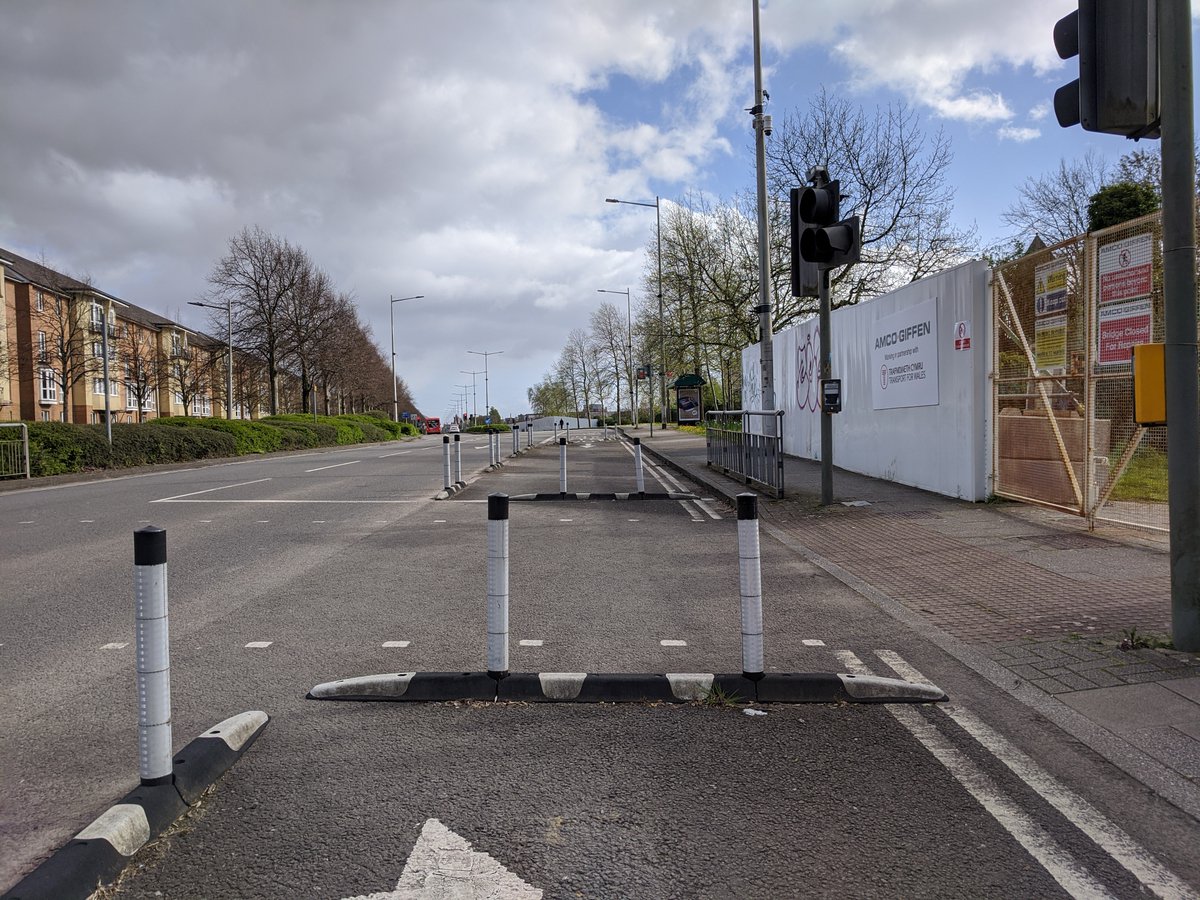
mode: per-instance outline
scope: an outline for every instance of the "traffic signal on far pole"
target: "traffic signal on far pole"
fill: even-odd
[[[821,268],[832,268],[859,261],[860,256],[861,238],[859,217],[855,216],[845,220],[840,220],[840,185],[837,179],[824,184],[805,188],[799,192],[798,217],[805,227],[799,230],[799,255],[805,261],[818,264]]]
[[[790,207],[790,228],[789,243],[791,267],[791,292],[793,297],[817,297],[819,292],[819,271],[816,263],[806,261],[801,255],[799,246],[801,235],[805,227],[799,212],[800,200],[803,190],[799,188],[792,188],[789,193]]]
[[[1054,93],[1054,111],[1060,126],[1069,127],[1078,124],[1086,131],[1116,134],[1134,138],[1158,137],[1159,101],[1158,73],[1157,4],[1146,0],[1078,0],[1078,9],[1056,22],[1053,33],[1055,47],[1060,57],[1067,60],[1078,55],[1079,77]]]

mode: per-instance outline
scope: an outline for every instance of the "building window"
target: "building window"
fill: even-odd
[[[41,416],[41,420],[46,422],[50,422],[50,414],[48,410],[42,411]]]
[[[37,335],[38,353],[38,362],[44,364],[48,362],[47,343],[46,333],[40,330]]]
[[[46,403],[52,403],[57,401],[57,389],[56,376],[54,370],[49,368],[43,368],[40,373],[41,402]]]
[[[192,415],[199,416],[211,416],[211,398],[204,396],[198,396],[193,398],[192,405]]]
[[[104,320],[104,313],[100,304],[94,301],[91,308],[91,324],[94,331],[99,331],[103,324]]]
[[[35,308],[37,312],[44,312],[44,299],[43,294],[39,289],[35,293]]]
[[[104,393],[104,378],[93,378],[93,393],[103,395]]]

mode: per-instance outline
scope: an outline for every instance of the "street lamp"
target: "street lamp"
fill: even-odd
[[[657,195],[654,203],[624,200],[613,198],[606,198],[605,202],[655,208],[656,212],[657,277],[657,293],[659,309],[660,341],[660,359],[661,367],[660,376],[662,387],[662,428],[666,428],[668,416],[667,411],[668,401],[666,379],[665,326],[663,299],[661,240],[661,222],[660,199]],[[653,429],[653,412],[651,408],[651,433]],[[651,379],[651,397],[653,395]]]
[[[390,335],[391,339],[391,371],[393,391],[393,421],[398,423],[398,388],[396,378],[396,369],[395,364],[396,358],[394,334],[394,303],[415,299],[422,299],[425,295],[417,295],[409,297],[395,298],[389,294]]]
[[[488,418],[491,412],[490,402],[490,398],[488,390],[488,357],[491,355],[498,355],[505,351],[478,351],[468,350],[467,352],[477,355],[483,356],[485,361],[485,405]]]
[[[632,355],[632,339],[631,316],[630,289],[620,291],[601,289],[596,290],[601,293],[624,294],[627,300],[627,365],[634,366]],[[638,407],[636,393],[636,376],[631,381],[630,393],[633,406],[632,416],[634,429],[638,427]],[[619,392],[618,387],[618,408],[617,412],[618,426],[620,423]],[[631,374],[627,368],[627,377]]]
[[[477,371],[459,370],[461,374],[471,374],[473,379],[472,382],[472,419],[477,420],[478,418],[476,384],[475,375],[485,373],[482,371]],[[473,424],[478,424],[478,422],[473,420]]]
[[[233,399],[232,310],[232,298],[228,298],[225,305],[221,306],[198,301],[188,301],[188,305],[218,310],[224,309],[227,314],[227,371],[226,418],[230,421],[233,417],[232,413]]]

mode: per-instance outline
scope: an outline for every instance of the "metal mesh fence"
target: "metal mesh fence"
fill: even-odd
[[[996,494],[1052,506],[1087,517],[1154,529],[1167,529],[1166,427],[1142,428],[1133,421],[1131,346],[1164,340],[1161,221],[1157,213],[1040,250],[998,267],[994,272],[993,299],[996,338],[993,350]]]

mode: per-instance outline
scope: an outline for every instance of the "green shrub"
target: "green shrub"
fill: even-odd
[[[235,438],[237,455],[241,455],[272,452],[283,448],[283,438],[278,428],[258,421],[187,417],[166,417],[154,420],[154,424],[182,427],[199,427],[231,434]]]
[[[136,425],[114,424],[110,467],[117,468],[232,456],[236,455],[236,441],[232,435],[204,427],[170,427],[155,423]],[[104,434],[103,426],[85,426],[90,429],[97,429],[100,434]]]
[[[404,432],[404,423],[396,423],[388,419],[369,414],[342,414],[335,418],[356,424],[362,429],[365,439],[369,441],[379,441],[399,438]]]
[[[103,432],[90,431],[81,426],[58,422],[30,422],[28,426],[31,475],[36,477],[76,472],[88,469],[104,468],[109,464],[110,456],[109,448]]]
[[[469,426],[463,430],[467,433],[486,433],[490,431],[511,432],[511,427],[505,423],[491,425],[477,425]]]

